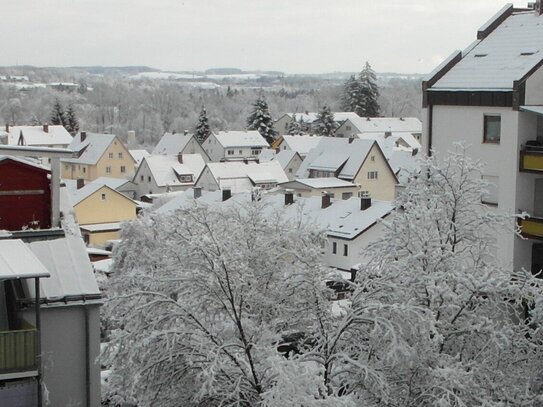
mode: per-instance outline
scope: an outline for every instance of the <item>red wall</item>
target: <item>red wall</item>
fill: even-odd
[[[50,183],[48,177],[49,171],[8,159],[0,161],[0,229],[11,230],[20,230],[25,226],[30,226],[30,222],[35,221],[39,222],[37,228],[43,229],[50,228],[51,208],[51,200]],[[28,195],[17,193],[17,191],[44,191],[40,194],[32,194]],[[11,194],[5,195],[6,190]]]

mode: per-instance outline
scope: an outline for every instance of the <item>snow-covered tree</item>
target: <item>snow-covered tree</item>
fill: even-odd
[[[334,115],[329,107],[325,105],[317,114],[317,120],[313,124],[315,133],[322,136],[333,136],[334,133],[337,127],[337,125],[334,119]]]
[[[303,126],[303,120],[300,116],[300,121],[296,120],[296,116],[294,113],[290,121],[287,125],[286,129],[286,133],[289,135],[301,135],[305,134],[305,132]]]
[[[137,399],[141,405],[179,406],[278,406],[276,385],[285,381],[279,376],[282,371],[305,376],[300,382],[310,383],[305,398],[313,403],[329,399],[318,367],[308,360],[291,360],[296,366],[283,366],[285,360],[276,347],[288,334],[321,332],[323,322],[331,320],[331,309],[324,280],[326,269],[320,262],[321,236],[301,223],[292,228],[293,223],[273,214],[264,217],[265,205],[259,201],[222,210],[196,206],[165,217],[144,217],[126,226],[115,259],[115,275],[109,293],[110,298],[117,297],[108,305],[108,315],[118,321],[119,329],[113,333],[107,360],[112,364],[111,387],[113,392]],[[295,393],[290,395],[298,400],[302,397]]]
[[[202,106],[198,120],[198,122],[195,128],[195,134],[194,134],[196,138],[200,144],[204,142],[211,133],[206,111],[205,106]]]
[[[79,121],[76,115],[75,110],[73,104],[70,104],[67,109],[64,116],[64,122],[65,120],[64,126],[69,133],[73,135],[75,135],[79,130]]]
[[[65,125],[66,123],[64,108],[63,107],[59,100],[60,99],[55,99],[55,104],[54,102],[53,108],[50,115],[50,123],[53,125]]]
[[[358,77],[358,85],[362,96],[360,97],[361,104],[359,107],[360,111],[356,113],[363,117],[377,117],[380,113],[380,107],[378,102],[379,94],[379,88],[377,84],[377,78],[375,73],[367,61],[364,67]]]
[[[440,163],[435,157],[424,162],[420,175],[413,178],[397,202],[399,208],[386,223],[386,233],[374,247],[376,258],[357,274],[358,288],[352,300],[352,308],[338,332],[343,332],[333,359],[336,370],[331,372],[334,378],[345,385],[345,393],[356,395],[363,406],[532,406],[542,404],[543,354],[541,324],[542,289],[541,281],[528,272],[520,270],[514,272],[496,262],[494,245],[496,233],[509,225],[512,234],[513,219],[486,208],[480,201],[484,186],[481,180],[481,165],[468,159],[464,148],[460,147]],[[525,308],[532,310],[526,315]]]
[[[349,112],[354,112],[361,116],[365,115],[364,114],[363,106],[365,105],[365,94],[362,89],[360,83],[353,74],[344,84],[341,102],[341,107],[342,111]]]
[[[269,112],[268,103],[262,94],[254,103],[252,111],[247,119],[247,130],[258,130],[260,134],[264,137],[269,144],[271,144],[277,136],[277,132],[273,126],[273,120]]]

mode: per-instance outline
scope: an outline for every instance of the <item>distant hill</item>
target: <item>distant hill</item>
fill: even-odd
[[[160,72],[160,70],[155,68],[144,66],[124,66],[118,67],[96,66],[74,66],[70,69],[75,69],[87,72],[87,73],[92,74],[104,75],[119,74],[134,75],[143,72]]]
[[[237,68],[211,68],[213,69],[208,69],[203,72],[207,75],[230,75],[241,74],[246,73],[242,70]]]

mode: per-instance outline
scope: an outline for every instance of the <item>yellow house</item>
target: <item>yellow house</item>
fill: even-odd
[[[71,196],[72,203],[77,220],[86,243],[91,246],[96,246],[103,245],[106,241],[119,238],[120,234],[121,222],[136,219],[136,203],[121,193],[113,189],[106,185],[95,182],[88,184],[82,188],[75,191]]]
[[[395,187],[398,182],[397,178],[386,157],[376,141],[370,140],[337,138],[327,137],[321,140],[316,148],[311,151],[302,164],[297,174],[297,178],[322,178],[335,177],[360,186],[360,191],[369,193],[371,198],[384,201],[392,201],[395,197]]]
[[[68,148],[75,150],[77,158],[63,159],[61,165],[61,177],[65,179],[83,179],[87,181],[93,181],[100,177],[121,178],[129,179],[134,176],[135,168],[135,161],[129,151],[121,140],[117,136],[110,134],[102,134],[82,132],[76,135]]]

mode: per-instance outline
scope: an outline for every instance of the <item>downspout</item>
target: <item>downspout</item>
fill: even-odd
[[[428,149],[427,153],[428,157],[432,157],[432,143],[433,123],[433,106],[431,103],[428,107]]]
[[[37,406],[42,407],[42,391],[41,387],[42,381],[42,368],[41,345],[41,326],[40,303],[40,286],[39,277],[35,277],[35,313],[37,336],[36,346],[37,362]]]
[[[86,406],[91,407],[91,391],[90,374],[91,376],[90,367],[90,341],[89,336],[90,332],[89,323],[89,314],[88,310],[87,305],[83,305],[84,312],[85,328],[85,365],[86,371],[85,369],[86,381],[85,385],[86,387]]]

